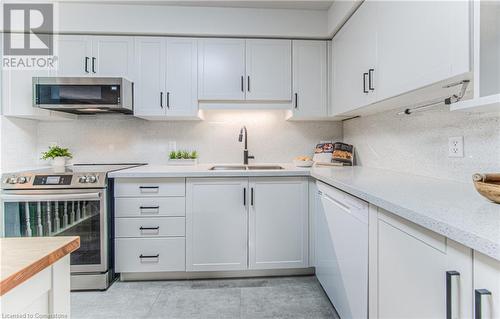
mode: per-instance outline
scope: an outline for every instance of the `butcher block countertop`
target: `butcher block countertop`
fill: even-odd
[[[1,253],[0,268],[0,296],[1,296],[18,286],[46,268],[50,266],[66,255],[71,253],[80,247],[80,238],[77,236],[69,236],[67,237],[41,237],[19,238],[0,238],[0,249]]]

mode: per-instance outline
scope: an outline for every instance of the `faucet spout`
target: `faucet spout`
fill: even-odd
[[[247,143],[248,136],[248,132],[246,126],[243,126],[240,130],[238,141],[242,143],[244,138],[244,144],[243,159],[243,163],[244,165],[248,165],[248,160],[250,159],[254,159],[254,156],[250,155],[249,154]]]

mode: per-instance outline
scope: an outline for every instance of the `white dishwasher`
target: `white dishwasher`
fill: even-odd
[[[368,203],[323,183],[318,181],[317,185],[318,189],[315,212],[316,232],[315,244],[316,256],[316,276],[342,319],[350,319],[367,318],[368,314]]]

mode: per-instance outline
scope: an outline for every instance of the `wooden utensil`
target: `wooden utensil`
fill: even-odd
[[[500,204],[500,173],[490,174],[478,174],[473,174],[473,179],[476,190],[483,196],[492,201]]]

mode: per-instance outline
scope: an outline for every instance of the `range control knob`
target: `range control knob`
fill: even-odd
[[[16,184],[17,182],[17,178],[15,177],[9,177],[6,181],[6,183],[11,184]]]
[[[87,183],[87,179],[86,176],[80,176],[78,181],[81,183]]]
[[[96,183],[97,181],[97,177],[94,175],[88,175],[86,179],[88,183]]]
[[[22,184],[26,183],[28,181],[27,177],[23,176],[21,176],[17,178],[17,183]]]

